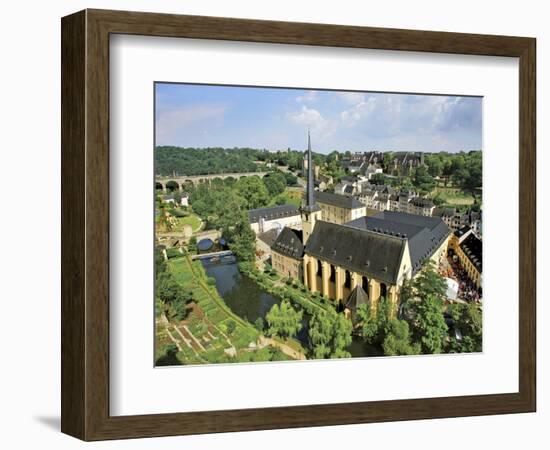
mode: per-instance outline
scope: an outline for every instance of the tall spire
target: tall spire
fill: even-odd
[[[307,191],[307,201],[306,206],[311,207],[314,205],[314,187],[313,170],[313,166],[311,146],[310,130],[308,126],[308,168]]]

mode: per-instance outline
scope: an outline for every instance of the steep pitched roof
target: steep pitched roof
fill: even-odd
[[[314,230],[307,242],[305,253],[331,263],[391,284],[396,284],[403,255],[407,243],[404,239],[367,230],[321,221],[317,221]]]
[[[263,242],[270,247],[271,247],[277,238],[278,236],[278,231],[275,227],[265,232],[257,234],[257,239],[261,240]]]
[[[430,208],[434,206],[434,205],[433,201],[427,198],[417,197],[416,197],[411,200],[411,202],[414,206],[421,207],[426,207]]]
[[[319,203],[323,203],[342,208],[353,209],[359,208],[364,206],[354,197],[349,197],[327,192],[315,191],[315,201]]]
[[[346,302],[345,307],[350,309],[354,314],[360,305],[369,303],[368,294],[364,290],[361,285],[357,284],[348,297]]]
[[[370,230],[392,236],[396,236],[400,238],[408,240],[409,249],[411,260],[413,277],[420,270],[423,261],[432,256],[435,251],[447,237],[450,233],[450,230],[440,217],[429,217],[393,211],[385,211],[370,217],[362,217],[346,223],[343,225],[365,230]]]
[[[455,209],[454,208],[446,207],[441,208],[441,207],[438,208],[436,207],[433,212],[433,216],[442,217],[453,217],[455,213]]]
[[[272,251],[273,251],[298,260],[302,258],[304,253],[304,246],[302,242],[302,232],[288,227],[284,227],[271,247]]]
[[[346,185],[344,188],[344,193],[348,194],[352,194],[354,190],[354,187],[351,185]]]
[[[482,241],[473,233],[472,233],[466,237],[463,242],[459,243],[461,248],[471,262],[481,274],[482,270]]]
[[[275,220],[278,218],[290,217],[291,216],[300,215],[299,209],[295,205],[288,204],[277,206],[264,208],[254,209],[248,211],[250,223],[255,223],[259,222],[261,217],[265,220]]]

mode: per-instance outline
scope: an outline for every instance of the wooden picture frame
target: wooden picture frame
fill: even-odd
[[[62,432],[86,440],[114,439],[391,421],[526,412],[536,411],[536,210],[535,39],[528,38],[344,26],[99,10],[86,10],[62,18],[62,352]],[[519,58],[519,122],[520,126],[519,153],[520,184],[519,223],[519,391],[515,393],[298,406],[132,416],[109,416],[109,38],[110,34],[123,34],[375,49],[513,57]]]

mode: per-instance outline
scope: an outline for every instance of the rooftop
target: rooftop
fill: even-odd
[[[351,310],[352,314],[356,312],[359,307],[363,304],[366,304],[370,301],[367,294],[359,283],[352,291],[348,297],[346,302],[345,307]]]
[[[267,244],[270,248],[278,237],[278,231],[275,227],[265,232],[259,233],[256,238]]]
[[[406,240],[394,236],[378,233],[368,230],[321,221],[317,221],[313,232],[309,238],[306,246],[305,253],[356,272],[363,273],[370,277],[392,284],[396,284],[402,257],[406,244]]]
[[[482,241],[474,233],[470,233],[464,240],[460,245],[461,248],[468,258],[481,274],[482,270]]]
[[[276,252],[295,259],[301,259],[303,255],[304,251],[302,232],[288,227],[284,227],[277,237],[273,244],[271,246],[272,251],[276,251]]]
[[[432,200],[425,198],[419,197],[415,197],[410,201],[414,206],[421,207],[428,207],[430,208],[434,206],[434,204]]]
[[[275,220],[279,218],[289,217],[291,216],[300,215],[299,207],[289,204],[283,205],[263,208],[248,210],[249,218],[249,223],[255,223],[259,222],[261,217],[265,220]]]
[[[356,198],[352,197],[344,196],[332,193],[326,192],[320,192],[316,191],[315,194],[315,200],[316,202],[349,209],[354,209],[363,207],[364,205],[359,202]]]
[[[362,217],[343,224],[346,226],[364,230],[368,230],[402,239],[408,240],[413,275],[415,275],[422,266],[423,261],[432,256],[435,251],[447,237],[450,233],[449,229],[442,219],[437,217],[428,217],[400,212],[390,211],[385,211],[370,217]]]

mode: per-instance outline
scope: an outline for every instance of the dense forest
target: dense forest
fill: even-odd
[[[289,165],[295,169],[300,169],[303,153],[298,151],[287,151],[271,152],[266,150],[249,148],[234,148],[230,149],[220,148],[188,148],[169,146],[157,146],[155,152],[155,170],[157,174],[171,176],[174,172],[178,175],[195,175],[262,171],[266,169],[265,163],[273,163],[279,165]]]

